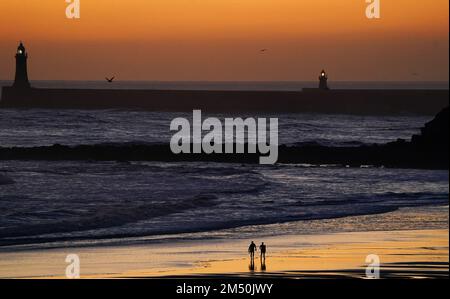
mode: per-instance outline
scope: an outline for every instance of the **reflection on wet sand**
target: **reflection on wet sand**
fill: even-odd
[[[254,273],[258,271],[258,267],[255,264],[255,260],[254,258],[250,258],[250,262],[248,267],[250,272],[250,273]],[[264,258],[262,259],[260,259],[260,272],[265,272],[267,270],[266,263],[266,259]]]

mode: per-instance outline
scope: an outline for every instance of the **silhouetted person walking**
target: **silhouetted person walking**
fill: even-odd
[[[263,241],[259,247],[260,249],[261,263],[264,259],[265,262],[266,246]]]
[[[250,255],[250,256],[252,262],[254,260],[254,256],[257,249],[257,248],[254,242],[252,241],[250,245],[249,246],[248,251]]]

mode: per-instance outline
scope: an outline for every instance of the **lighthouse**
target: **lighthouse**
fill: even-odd
[[[329,90],[328,84],[327,83],[328,77],[325,71],[323,69],[319,77],[319,89],[322,90]]]
[[[16,56],[15,54],[16,62],[16,67],[15,80],[13,86],[13,87],[18,88],[24,89],[25,88],[30,88],[30,84],[28,78],[27,67],[27,63],[28,55],[24,46],[22,42],[20,42],[20,44],[17,49]]]

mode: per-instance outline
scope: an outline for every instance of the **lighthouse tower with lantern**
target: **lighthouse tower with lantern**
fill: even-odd
[[[322,70],[322,71],[319,77],[319,89],[322,90],[329,90],[328,83],[327,84],[328,76],[325,71],[326,70]]]
[[[22,42],[20,42],[20,44],[17,49],[16,56],[15,54],[16,62],[16,67],[15,80],[13,86],[15,88],[25,89],[26,88],[30,88],[30,84],[29,82],[27,70],[27,63],[28,55],[24,46]]]

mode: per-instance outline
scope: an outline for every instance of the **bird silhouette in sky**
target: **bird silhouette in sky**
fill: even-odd
[[[106,82],[112,83],[115,78],[115,76],[114,76],[110,78],[105,77],[105,79],[108,81]]]
[[[260,52],[261,54],[265,54],[268,50],[269,49],[261,49]]]

